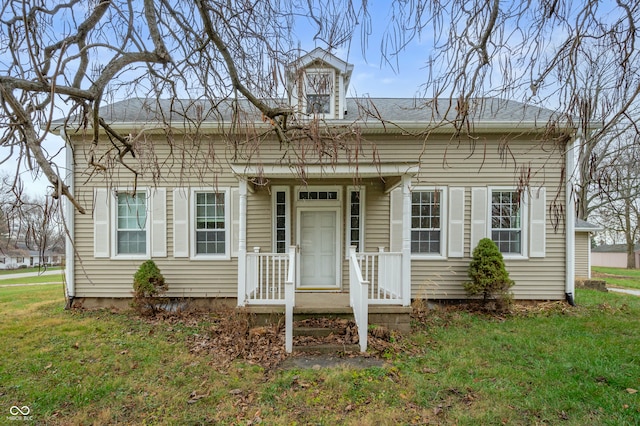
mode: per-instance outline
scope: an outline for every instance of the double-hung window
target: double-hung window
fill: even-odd
[[[218,258],[222,257],[227,258],[230,252],[229,244],[230,238],[229,231],[230,227],[229,202],[229,196],[227,191],[193,190],[191,195],[192,222],[191,220],[191,253],[193,258]]]
[[[306,96],[306,114],[331,114],[332,110],[332,97],[334,84],[333,79],[333,72],[321,70],[307,70],[306,75],[306,84],[305,88]]]
[[[515,190],[492,189],[491,194],[491,238],[497,245],[501,253],[509,255],[524,255],[523,249],[524,243],[523,223],[525,219],[523,216],[526,210],[522,208],[523,200],[523,193]]]
[[[226,253],[226,233],[225,194],[217,192],[195,192],[195,255],[217,255]]]
[[[125,192],[118,192],[116,196],[117,198],[115,240],[115,252],[116,256],[147,256],[148,252],[148,234],[147,230],[148,224],[147,193],[143,190],[138,190],[133,194]]]
[[[444,245],[445,237],[443,218],[446,217],[445,207],[444,192],[438,189],[420,190],[418,189],[411,192],[411,250],[412,254],[426,255],[431,256],[435,255],[439,256],[444,254]]]

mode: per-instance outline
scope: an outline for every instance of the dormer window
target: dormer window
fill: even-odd
[[[332,115],[332,109],[334,90],[334,73],[323,70],[314,70],[308,69],[306,72],[306,83],[305,87],[306,101],[306,114],[321,114]]]
[[[311,119],[315,118],[328,119],[343,119],[346,113],[347,105],[346,95],[354,66],[342,60],[320,48],[315,48],[314,50],[294,61],[287,68],[287,91],[291,107],[301,114],[300,119]]]

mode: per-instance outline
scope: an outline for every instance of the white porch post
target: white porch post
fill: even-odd
[[[403,306],[410,306],[411,302],[411,217],[411,195],[410,191],[411,183],[411,175],[403,174],[402,179],[403,205],[402,208],[402,284]]]
[[[237,302],[238,306],[244,306],[246,297],[246,255],[247,251],[246,246],[246,222],[247,200],[247,181],[241,178],[239,181],[239,209],[238,240],[238,289]]]

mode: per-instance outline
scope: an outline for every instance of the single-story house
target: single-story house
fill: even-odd
[[[4,245],[0,248],[0,269],[4,270],[7,269],[16,269],[29,266],[29,252],[23,248],[19,247],[14,242],[10,244]]]
[[[299,123],[310,124],[283,143],[273,133],[273,124],[242,99],[214,105],[211,100],[128,99],[101,107],[101,115],[111,128],[129,135],[137,154],[130,164],[141,172],[136,179],[119,161],[104,129],[100,129],[101,143],[92,145],[92,132],[70,127],[59,131],[68,141],[67,162],[73,194],[90,212],[84,215],[70,208],[67,215],[74,245],[68,244],[66,271],[69,302],[82,301],[85,306],[116,303],[132,297],[132,276],[144,260],[153,258],[169,284],[168,296],[203,301],[224,299],[240,306],[282,304],[286,284],[293,285],[295,295],[307,294],[319,301],[333,293],[347,293],[362,285],[367,291],[364,303],[409,306],[413,299],[466,299],[463,287],[474,246],[484,237],[492,238],[503,253],[516,300],[572,300],[574,295],[574,213],[566,170],[573,170],[573,129],[563,127],[552,111],[509,100],[486,97],[462,104],[454,99],[356,98],[346,97],[354,66],[318,48],[290,65],[287,96],[268,102],[287,103],[298,115]],[[115,166],[104,169],[93,167],[91,161]]]
[[[20,268],[58,265],[62,264],[65,255],[55,250],[46,249],[44,252],[34,249],[23,242],[19,242],[12,247],[0,249],[0,269],[16,269]]]
[[[597,266],[621,268],[627,268],[627,248],[626,244],[605,244],[594,247],[591,252],[591,263],[593,266]],[[640,243],[636,243],[634,247],[635,263],[635,268],[640,268]]]
[[[592,257],[591,248],[591,238],[594,233],[602,230],[603,228],[581,219],[576,219],[575,226],[575,273],[576,279],[591,279],[591,261]]]

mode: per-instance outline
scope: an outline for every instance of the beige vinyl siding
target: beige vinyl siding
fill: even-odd
[[[560,152],[540,151],[532,137],[522,137],[503,147],[500,135],[486,136],[472,143],[453,141],[447,136],[432,136],[425,142],[417,137],[390,135],[369,135],[363,141],[345,140],[342,146],[353,151],[357,147],[360,164],[371,165],[376,149],[382,163],[420,164],[420,171],[411,184],[447,189],[451,187],[465,188],[464,257],[432,260],[412,259],[412,296],[417,298],[456,299],[465,297],[462,287],[473,248],[470,244],[471,195],[473,187],[506,186],[516,187],[522,178],[530,177],[531,187],[546,186],[546,248],[544,257],[525,260],[506,260],[507,267],[516,284],[513,290],[517,299],[560,299],[564,297],[565,257],[564,217],[559,218],[559,230],[554,230],[551,203],[564,207],[564,187],[560,181],[564,160]],[[264,164],[296,164],[304,156],[310,164],[327,164],[327,175],[321,179],[307,179],[308,185],[341,185],[344,198],[346,186],[355,184],[353,179],[331,179],[331,160],[324,158],[320,161],[312,144],[293,142],[285,153],[276,142],[261,141],[260,145],[247,141],[234,145],[222,143],[218,135],[202,135],[198,144],[174,134],[170,150],[163,135],[156,135],[148,145],[145,155],[157,155],[161,167],[156,170],[147,168],[137,185],[152,187],[156,185],[166,189],[167,227],[167,257],[154,259],[167,279],[172,297],[237,297],[237,259],[204,261],[173,257],[173,189],[193,187],[238,187],[238,180],[227,165],[237,160],[256,166]],[[75,269],[77,297],[130,297],[132,277],[141,261],[98,259],[93,258],[93,217],[89,214],[76,214],[76,238],[78,253]],[[364,247],[367,252],[377,252],[379,246],[389,250],[389,196],[385,191],[385,184],[381,178],[367,178],[360,181],[366,188]],[[247,194],[247,251],[259,246],[263,252],[272,252],[272,203],[270,191],[267,186],[258,186]],[[94,187],[104,186],[104,179],[95,176],[89,179],[86,161],[89,144],[76,140],[76,193],[80,202],[91,211]],[[295,187],[300,181],[295,179],[270,179],[270,184],[291,186],[291,245],[296,243]],[[130,172],[119,169],[110,178],[113,187],[130,185],[132,181]],[[343,260],[343,290],[348,289],[348,262]],[[344,151],[340,151],[336,164],[347,163]],[[346,221],[347,204],[343,199],[342,224]],[[346,237],[343,229],[341,251]],[[155,172],[157,180],[150,180]]]
[[[155,182],[147,176],[152,176],[152,169],[139,178],[138,187],[158,187],[166,189],[166,239],[167,257],[152,257],[159,267],[169,286],[168,297],[237,297],[237,257],[226,260],[195,260],[173,257],[173,189],[195,187],[238,187],[238,180],[229,172],[218,175],[203,167],[195,170],[193,176],[186,175],[175,161],[165,161],[171,156],[167,143],[154,139],[153,151],[163,165],[161,169],[161,178]],[[76,164],[75,194],[82,205],[87,206],[88,214],[75,213],[75,228],[77,255],[75,263],[76,297],[107,297],[112,298],[131,297],[133,276],[143,260],[99,259],[94,258],[93,249],[93,234],[94,230],[92,212],[94,187],[105,187],[105,180],[96,176],[87,180],[86,144],[76,144],[75,156]],[[131,187],[133,181],[131,173],[119,169],[109,180],[110,188]],[[212,151],[205,147],[200,147],[197,151],[201,154]],[[197,153],[193,152],[191,160],[197,168]],[[109,237],[113,239],[113,233],[110,229]],[[151,232],[149,223],[146,232]],[[231,231],[231,223],[227,229]],[[220,165],[214,168],[220,170]]]
[[[558,154],[550,159],[548,154],[532,149],[537,143],[523,139],[509,143],[509,153],[500,152],[496,142],[478,141],[474,151],[465,141],[461,144],[430,140],[426,145],[428,150],[422,156],[419,176],[411,183],[451,187],[465,187],[465,257],[461,259],[430,260],[412,259],[412,296],[420,298],[453,299],[466,297],[461,283],[468,279],[467,270],[473,248],[470,243],[471,203],[472,188],[497,186],[504,187],[517,187],[522,176],[531,176],[529,183],[533,189],[543,184],[546,188],[546,211],[549,212],[552,201],[564,206],[564,193],[561,178],[564,159]],[[505,263],[512,279],[516,282],[513,292],[516,299],[564,299],[565,263],[565,239],[563,227],[554,230],[551,218],[547,212],[546,227],[546,249],[544,258],[507,259]],[[396,146],[394,152],[406,157],[411,156],[411,147],[402,148]],[[553,217],[563,224],[565,217]],[[561,193],[555,198],[560,184]]]
[[[576,278],[589,278],[590,276],[589,266],[590,246],[590,232],[576,232],[575,237],[575,274]]]

